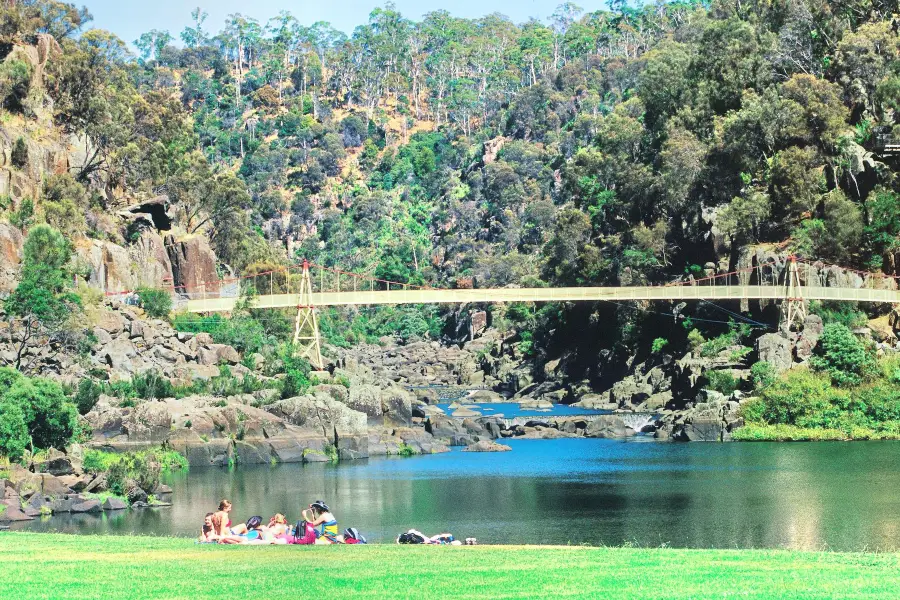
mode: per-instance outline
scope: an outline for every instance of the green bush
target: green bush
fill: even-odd
[[[88,377],[79,382],[77,390],[74,395],[73,401],[81,415],[87,414],[96,404],[103,391],[103,386]]]
[[[173,326],[176,330],[195,333],[205,332],[210,334],[215,342],[230,345],[244,354],[262,353],[276,346],[277,340],[274,332],[284,330],[284,324],[288,322],[288,318],[276,311],[271,311],[270,321],[264,322],[246,314],[238,314],[228,318],[217,314],[206,317],[183,313],[176,314],[173,320]]]
[[[824,324],[838,323],[850,328],[865,326],[868,321],[866,314],[859,309],[856,302],[832,301],[823,302],[817,301],[810,302],[810,312],[821,317]]]
[[[188,466],[187,458],[174,451],[156,448],[151,450],[118,454],[92,450],[86,451],[83,461],[85,471],[92,473],[107,473],[107,485],[114,494],[124,497],[129,481],[134,481],[143,489],[149,491],[158,487],[161,473],[176,470],[186,470]]]
[[[696,329],[691,329],[687,336],[688,345],[691,351],[695,353],[700,350],[706,341],[700,331]]]
[[[27,166],[29,157],[27,144],[23,137],[16,138],[16,140],[11,151],[11,163],[16,167],[21,169]]]
[[[831,323],[826,325],[815,350],[815,354],[810,360],[811,366],[816,370],[828,373],[833,383],[839,386],[850,386],[860,384],[863,380],[872,376],[875,365],[872,354],[863,342],[847,327],[839,323]]]
[[[0,367],[0,398],[17,382],[25,378],[19,371],[10,367]]]
[[[651,351],[654,355],[660,352],[668,345],[668,340],[664,338],[657,338],[652,341]]]
[[[172,309],[172,298],[170,293],[165,290],[159,289],[141,288],[136,291],[142,307],[148,315],[154,318],[167,318]]]
[[[708,387],[713,390],[729,395],[740,387],[740,381],[732,375],[730,371],[716,370],[710,370],[705,373],[709,382]]]
[[[76,431],[78,410],[67,399],[60,385],[50,380],[39,378],[29,379],[23,378],[13,383],[2,397],[1,403],[16,405],[21,410],[34,448],[52,448],[63,449],[71,440]]]
[[[751,366],[751,379],[754,389],[759,390],[770,386],[777,378],[774,368],[770,363],[764,361],[760,361]]]
[[[29,433],[23,412],[16,404],[0,402],[0,456],[4,456],[14,461],[18,461],[29,446]]]
[[[135,375],[132,379],[132,386],[137,397],[148,400],[171,398],[176,396],[176,392],[169,379],[154,370],[150,370],[142,374]]]
[[[17,228],[24,229],[28,227],[32,222],[34,214],[34,205],[32,199],[26,198],[21,203],[17,211],[13,212],[10,216],[10,223]]]

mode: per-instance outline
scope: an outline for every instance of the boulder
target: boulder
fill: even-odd
[[[462,418],[479,417],[482,413],[465,407],[461,407],[452,413],[452,416],[456,418]]]
[[[355,385],[350,388],[348,397],[346,404],[349,408],[363,413],[370,418],[381,417],[383,413],[381,390],[373,385]]]
[[[805,361],[811,357],[821,335],[824,329],[824,326],[821,317],[817,315],[808,315],[804,321],[803,328],[798,338],[795,349],[796,356],[798,360]]]
[[[369,454],[369,440],[368,435],[338,435],[336,441],[336,446],[340,460],[352,460],[368,458]]]
[[[769,363],[776,372],[780,373],[790,368],[792,364],[791,344],[789,339],[778,333],[769,333],[761,335],[757,340],[757,352],[760,360]]]
[[[103,310],[96,326],[105,331],[114,337],[121,333],[124,329],[124,320],[117,312],[110,310]]]
[[[595,419],[588,422],[585,432],[585,437],[598,438],[623,438],[636,435],[637,432],[626,425],[622,418],[616,415],[601,415]]]
[[[134,345],[127,339],[121,338],[117,338],[103,348],[101,356],[104,362],[114,370],[129,374],[137,373],[137,368],[133,361],[137,354]]]
[[[451,418],[444,415],[430,415],[425,425],[425,430],[435,437],[444,438],[452,438],[459,435],[464,435],[466,432],[462,424],[459,419]]]
[[[108,497],[105,501],[102,506],[103,510],[108,511],[124,510],[128,508],[126,502],[119,498],[115,497]]]
[[[291,424],[310,429],[320,433],[327,439],[334,441],[342,435],[367,435],[367,414],[354,410],[324,394],[319,393],[311,396],[299,396],[279,401],[267,407],[268,412],[284,419]]]
[[[240,363],[240,354],[231,346],[223,344],[214,344],[209,346],[209,350],[213,351],[216,356],[216,362],[213,364],[224,364],[235,365]]]
[[[98,514],[103,512],[103,508],[99,500],[91,499],[74,505],[71,510],[72,513],[87,513]]]
[[[395,426],[401,426],[405,427],[411,425],[412,409],[412,395],[404,389],[394,386],[381,390],[381,399],[382,413],[389,423]]]
[[[681,439],[685,441],[722,441],[724,427],[721,419],[715,418],[695,418],[689,423],[684,424],[681,434],[677,439]]]
[[[650,384],[644,383],[639,383],[630,378],[617,382],[610,391],[611,402],[621,406],[627,406],[633,404],[640,404],[647,400],[653,393],[653,388]]]
[[[269,453],[269,446],[267,442],[259,443],[259,442],[243,440],[236,440],[233,445],[234,461],[239,464],[271,464],[271,456]]]
[[[144,333],[144,322],[138,319],[134,319],[136,320],[131,321],[130,326],[129,336],[131,339],[143,337]]]
[[[148,498],[147,492],[140,487],[136,482],[130,481],[125,484],[125,494],[128,500],[132,505],[138,502],[147,502]]]
[[[34,518],[25,513],[21,508],[14,505],[4,504],[6,505],[6,510],[0,512],[0,522],[15,522],[30,521]]]
[[[491,441],[483,440],[468,446],[462,451],[471,452],[503,452],[513,450],[510,446]]]
[[[124,419],[122,427],[123,431],[128,437],[129,442],[141,442],[161,444],[168,439],[172,426],[172,417],[168,407],[165,403],[148,401],[140,404]]]
[[[440,402],[439,396],[436,390],[429,388],[416,388],[414,392],[417,400],[426,404],[436,404]]]
[[[41,473],[39,475],[41,479],[40,490],[44,495],[51,496],[61,496],[71,493],[71,490],[67,486],[54,476],[48,473]]]

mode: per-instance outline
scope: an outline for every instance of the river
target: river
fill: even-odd
[[[342,528],[355,525],[374,542],[389,541],[409,527],[432,533],[450,531],[460,538],[475,537],[482,543],[521,544],[571,544],[736,548],[780,547],[798,549],[885,550],[900,549],[900,442],[813,443],[656,443],[640,436],[631,441],[596,439],[510,440],[511,453],[468,453],[457,450],[447,454],[405,458],[395,457],[327,464],[200,468],[166,477],[174,492],[172,507],[102,515],[54,516],[13,527],[28,530],[194,536],[204,515],[224,496],[233,501],[235,521],[257,514],[266,517],[279,510],[296,520],[300,508],[320,497],[330,504]]]

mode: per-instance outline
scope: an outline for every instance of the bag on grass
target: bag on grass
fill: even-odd
[[[423,544],[427,542],[426,538],[419,533],[411,530],[411,531],[398,535],[397,544]]]
[[[301,545],[305,545],[314,544],[317,536],[314,526],[310,523],[304,520],[302,520],[297,522],[293,530],[293,540],[289,543]]]

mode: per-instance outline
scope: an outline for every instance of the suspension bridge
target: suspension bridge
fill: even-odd
[[[855,285],[845,286],[828,285],[825,265],[790,256],[786,265],[767,263],[740,270],[684,280],[664,285],[607,287],[471,288],[441,289],[394,282],[307,262],[247,276],[172,288],[176,309],[192,313],[226,313],[235,310],[242,298],[249,295],[254,309],[296,309],[294,341],[299,353],[320,369],[323,365],[316,308],[335,306],[533,302],[625,301],[706,301],[749,300],[773,301],[781,304],[782,326],[788,328],[802,323],[806,316],[808,300],[843,301],[900,305],[900,294],[897,278],[878,273],[867,273],[837,267],[841,272],[855,273]]]

